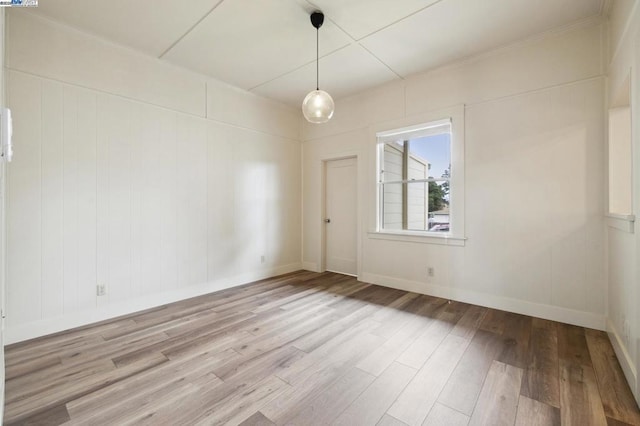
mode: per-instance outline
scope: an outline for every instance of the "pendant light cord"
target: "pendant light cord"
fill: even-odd
[[[319,90],[319,28],[316,28],[317,32],[317,44],[316,42],[317,48],[317,59],[316,63],[317,67],[317,89],[315,90]]]

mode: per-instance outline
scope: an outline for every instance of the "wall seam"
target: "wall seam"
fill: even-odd
[[[134,98],[123,95],[110,92],[100,89],[68,82],[64,80],[57,79],[44,76],[34,73],[15,68],[7,68],[8,71],[20,73],[41,79],[56,82],[65,85],[85,89],[101,94],[107,95],[144,105],[148,105],[187,116],[208,120],[208,121],[232,127],[278,138],[293,142],[301,142],[299,138],[273,133],[266,131],[225,121],[199,115],[181,110]]]

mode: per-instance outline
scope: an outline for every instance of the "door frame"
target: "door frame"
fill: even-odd
[[[361,185],[362,179],[361,175],[362,171],[361,162],[361,156],[356,152],[348,152],[340,155],[323,157],[320,160],[321,179],[320,198],[320,237],[319,268],[319,272],[326,272],[326,227],[324,220],[326,217],[326,209],[327,187],[326,183],[327,175],[327,162],[348,159],[354,158],[356,166],[356,251],[357,273],[356,277],[359,281],[362,274],[362,231],[362,194]]]

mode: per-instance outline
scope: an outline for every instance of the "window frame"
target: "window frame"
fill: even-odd
[[[449,245],[464,245],[465,238],[464,221],[464,104],[454,107],[425,114],[421,114],[370,127],[370,136],[374,143],[373,156],[374,160],[372,173],[375,177],[373,187],[374,195],[372,205],[373,211],[369,234],[369,238]],[[385,229],[382,227],[383,201],[381,192],[384,185],[380,183],[380,172],[382,168],[380,152],[384,147],[384,138],[398,134],[405,134],[413,132],[415,136],[419,130],[447,122],[451,124],[451,175],[449,179],[450,187],[450,232],[433,231]],[[442,178],[433,178],[434,182]]]

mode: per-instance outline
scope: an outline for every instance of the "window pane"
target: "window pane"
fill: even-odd
[[[382,228],[386,230],[401,230],[422,231],[449,232],[449,181],[440,179],[436,181],[424,182],[392,183],[382,184]]]
[[[410,158],[416,159],[416,161],[422,161],[428,165],[428,170],[427,177],[439,178],[450,177],[451,151],[450,143],[451,139],[450,133],[444,133],[437,135],[424,137],[410,140],[409,145],[409,150]]]
[[[378,134],[380,162],[380,228],[387,230],[400,230],[415,231],[450,232],[449,208],[450,200],[449,192],[451,173],[451,122],[434,122],[433,127],[427,122],[419,127],[407,128],[404,132],[400,129]]]
[[[411,230],[424,231],[428,230],[428,219],[429,197],[429,183],[422,182],[407,183],[407,230]]]
[[[396,141],[384,143],[382,169],[383,173],[381,178],[383,182],[396,182],[406,180],[419,180],[431,177],[437,179],[450,177],[450,165],[451,161],[450,146],[451,136],[449,132],[436,135],[428,136],[420,138],[404,140],[400,139]],[[409,151],[405,156],[405,150]]]
[[[450,185],[449,181],[444,181],[441,180],[433,182],[429,182],[429,194],[430,192],[428,222],[428,230],[434,232],[450,232],[450,214],[449,210],[450,204],[450,200],[449,189]]]
[[[403,184],[399,183],[393,184],[384,184],[383,187],[382,196],[383,200],[382,223],[383,229],[394,230],[403,230]]]
[[[403,181],[403,160],[404,144],[402,140],[398,142],[395,142],[384,144],[384,151],[383,156],[384,160],[383,169],[384,172],[382,178],[384,182]]]

